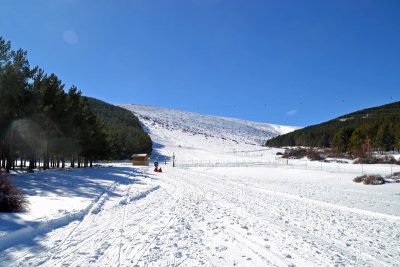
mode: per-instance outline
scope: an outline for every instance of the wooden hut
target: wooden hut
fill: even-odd
[[[146,154],[133,154],[132,157],[132,164],[136,166],[148,166],[149,164],[149,156]]]

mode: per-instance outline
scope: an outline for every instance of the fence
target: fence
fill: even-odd
[[[196,160],[176,161],[174,166],[183,168],[194,167],[212,167],[210,168],[219,167],[270,167],[274,168],[297,169],[308,170],[323,171],[335,173],[367,174],[371,174],[390,175],[396,172],[400,172],[400,165],[382,164],[356,164],[337,162],[324,162],[300,160],[284,159],[277,158],[277,159],[269,161],[253,160],[222,161],[214,160]]]

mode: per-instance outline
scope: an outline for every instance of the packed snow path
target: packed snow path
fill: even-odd
[[[183,169],[164,167],[164,173],[155,174],[146,168],[127,173],[130,182],[115,183],[96,202],[83,218],[1,252],[0,257],[3,266],[203,266],[324,266],[328,265],[391,266],[400,264],[400,217],[396,214],[381,213],[373,210],[351,207],[333,199],[324,198],[324,194],[340,196],[342,188],[329,184],[329,189],[323,184],[313,183],[313,190],[295,190],[287,180],[268,179],[268,175],[261,174],[275,169],[261,168],[249,169],[255,178],[242,179],[240,172],[229,176],[222,173],[230,170],[196,169]],[[293,174],[301,175],[306,179],[314,173],[305,171],[301,173],[297,170]],[[388,205],[397,205],[386,198],[381,198]],[[351,192],[363,199],[363,192]]]

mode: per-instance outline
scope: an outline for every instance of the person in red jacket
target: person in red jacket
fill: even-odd
[[[154,167],[155,165],[154,172],[159,172],[159,170],[158,166],[159,166],[158,162],[154,162]]]
[[[154,172],[162,172],[162,171],[161,167],[155,167]]]

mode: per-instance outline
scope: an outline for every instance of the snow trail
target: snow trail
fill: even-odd
[[[201,124],[193,120],[196,116],[173,112],[166,113],[159,119],[156,111],[140,107],[140,116],[155,143],[153,159],[162,163],[163,173],[154,173],[151,167],[135,167],[121,163],[104,169],[104,178],[112,176],[107,182],[108,190],[94,190],[99,193],[94,196],[83,216],[16,243],[0,252],[0,266],[226,266],[400,266],[400,184],[391,184],[379,186],[369,186],[352,183],[354,175],[350,173],[331,173],[312,170],[263,167],[172,168],[171,159],[173,153],[178,160],[219,160],[244,161],[255,158],[259,161],[271,161],[279,150],[250,145],[242,130],[236,137],[232,129],[242,129],[244,123],[210,117],[202,118]],[[89,170],[70,172],[82,178],[95,175]],[[211,136],[210,133],[222,132],[227,124],[231,128],[222,136]],[[83,195],[88,190],[79,190],[75,195]],[[82,183],[84,188],[97,183]],[[259,130],[251,138],[259,138]],[[81,181],[72,179],[77,185]],[[201,129],[201,134],[194,134]],[[189,130],[184,131],[185,124]]]
[[[144,173],[143,177],[135,180],[140,182],[115,186],[102,205],[98,212],[88,212],[83,219],[36,238],[38,245],[32,247],[28,244],[3,251],[0,255],[11,254],[20,256],[19,260],[7,262],[7,266],[27,265],[32,266],[111,266],[226,266],[230,265],[243,266],[284,266],[325,265],[390,266],[400,264],[399,239],[394,237],[400,237],[400,221],[393,218],[355,211],[351,209],[334,207],[321,202],[292,196],[282,192],[271,183],[263,184],[269,187],[268,191],[247,184],[252,182],[251,178],[232,181],[232,179],[216,173],[212,170],[184,169],[164,167],[165,172],[161,174]]]

